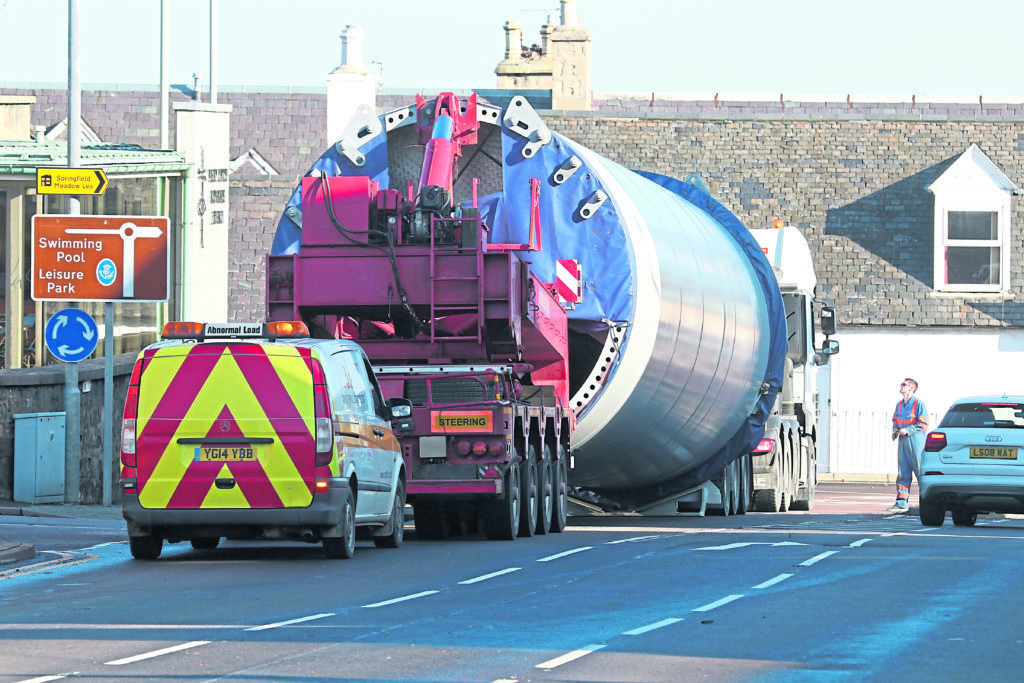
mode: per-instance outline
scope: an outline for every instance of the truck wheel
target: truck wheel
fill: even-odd
[[[504,494],[500,499],[496,498],[486,501],[484,520],[486,536],[492,540],[514,540],[520,527],[520,488],[519,484],[520,474],[518,463],[513,462],[505,475],[504,488]]]
[[[421,540],[442,540],[448,538],[448,527],[443,504],[433,502],[417,502],[414,506],[414,521],[417,538]]]
[[[219,537],[204,537],[200,538],[194,538],[190,540],[190,543],[193,548],[199,550],[212,550],[218,547],[220,539]]]
[[[163,541],[162,537],[155,535],[148,535],[144,536],[129,536],[129,542],[130,550],[133,558],[143,560],[155,560],[160,556],[162,549]]]
[[[341,537],[324,537],[322,541],[325,554],[328,559],[352,559],[355,549],[355,530],[353,497],[351,491],[349,491],[343,504],[342,512],[343,528]]]
[[[941,505],[922,499],[919,503],[919,514],[922,525],[933,527],[940,527],[944,524],[945,510]]]
[[[551,529],[554,534],[563,532],[567,524],[568,509],[567,464],[567,457],[565,451],[559,445],[559,458],[553,465],[552,470],[554,476],[552,502],[553,500],[552,522]]]
[[[520,482],[522,507],[519,536],[529,538],[534,536],[538,522],[538,508],[537,464],[535,458],[535,451],[532,446],[528,446],[526,459],[520,469]]]
[[[391,521],[391,533],[385,536],[374,537],[374,543],[377,548],[399,548],[404,538],[404,517],[405,491],[403,483],[400,480],[396,485],[396,489],[394,497]]]
[[[763,489],[754,491],[754,503],[755,507],[758,511],[769,512],[778,512],[782,511],[782,495],[779,489]]]
[[[536,528],[536,534],[541,535],[547,534],[551,528],[553,512],[553,485],[551,453],[549,446],[545,445],[543,451],[543,457],[537,469],[538,476],[537,487],[539,496],[538,503],[538,520]]]

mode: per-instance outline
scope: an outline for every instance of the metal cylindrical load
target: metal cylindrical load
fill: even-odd
[[[741,429],[755,408],[768,365],[770,326],[764,292],[747,255],[716,218],[682,197],[555,133],[552,140],[506,168],[504,207],[514,207],[499,225],[495,240],[515,241],[522,229],[521,198],[508,196],[523,185],[520,175],[554,179],[560,168],[572,168],[571,176],[550,181],[542,192],[541,224],[544,232],[543,253],[530,255],[534,270],[544,280],[558,259],[579,259],[585,283],[582,302],[568,315],[577,335],[591,336],[570,346],[570,367],[574,368],[577,424],[573,437],[574,467],[570,474],[571,483],[585,488],[623,490],[650,487],[687,473],[713,456]],[[510,154],[518,142],[513,134],[508,139]]]

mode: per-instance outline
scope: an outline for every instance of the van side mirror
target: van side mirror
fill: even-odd
[[[411,417],[412,413],[412,400],[405,398],[394,398],[386,400],[386,404],[390,410],[391,419],[397,419]]]
[[[827,356],[836,355],[839,351],[839,341],[832,339],[826,339],[822,345],[821,354]]]
[[[835,311],[833,307],[827,306],[823,306],[820,313],[820,327],[822,334],[827,337],[836,334],[836,328]]]
[[[393,398],[386,401],[389,412],[396,431],[404,433],[412,432],[414,429],[414,423],[412,415],[412,400],[405,398]]]

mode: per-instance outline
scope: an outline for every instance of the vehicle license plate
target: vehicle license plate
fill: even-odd
[[[194,455],[194,461],[199,462],[237,462],[256,461],[256,457],[255,448],[250,446],[201,446],[195,448]]]
[[[970,459],[990,459],[1013,460],[1017,460],[1017,448],[1013,447],[970,447]]]

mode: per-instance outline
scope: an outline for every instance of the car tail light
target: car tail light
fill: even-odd
[[[505,445],[503,442],[495,440],[490,443],[488,451],[490,456],[495,457],[499,456],[505,449]]]
[[[475,441],[472,446],[472,451],[473,455],[478,456],[482,456],[487,452],[488,448],[487,443],[483,441]]]
[[[772,452],[774,449],[775,443],[773,439],[763,437],[753,451],[754,454],[763,454]]]
[[[945,433],[941,432],[932,432],[927,435],[924,451],[935,452],[943,450],[947,445],[947,441]]]
[[[136,440],[136,424],[138,405],[139,387],[143,361],[140,357],[136,362],[133,369],[127,393],[123,415],[121,441],[121,461],[124,466],[133,468],[137,466]]]
[[[468,441],[463,441],[458,442],[456,446],[456,451],[458,455],[462,456],[466,456],[470,453],[472,446]]]
[[[315,359],[310,359],[310,364],[313,380],[315,419],[315,449],[316,453],[315,466],[321,466],[329,465],[333,452],[333,429],[331,409],[324,371],[319,361]]]

